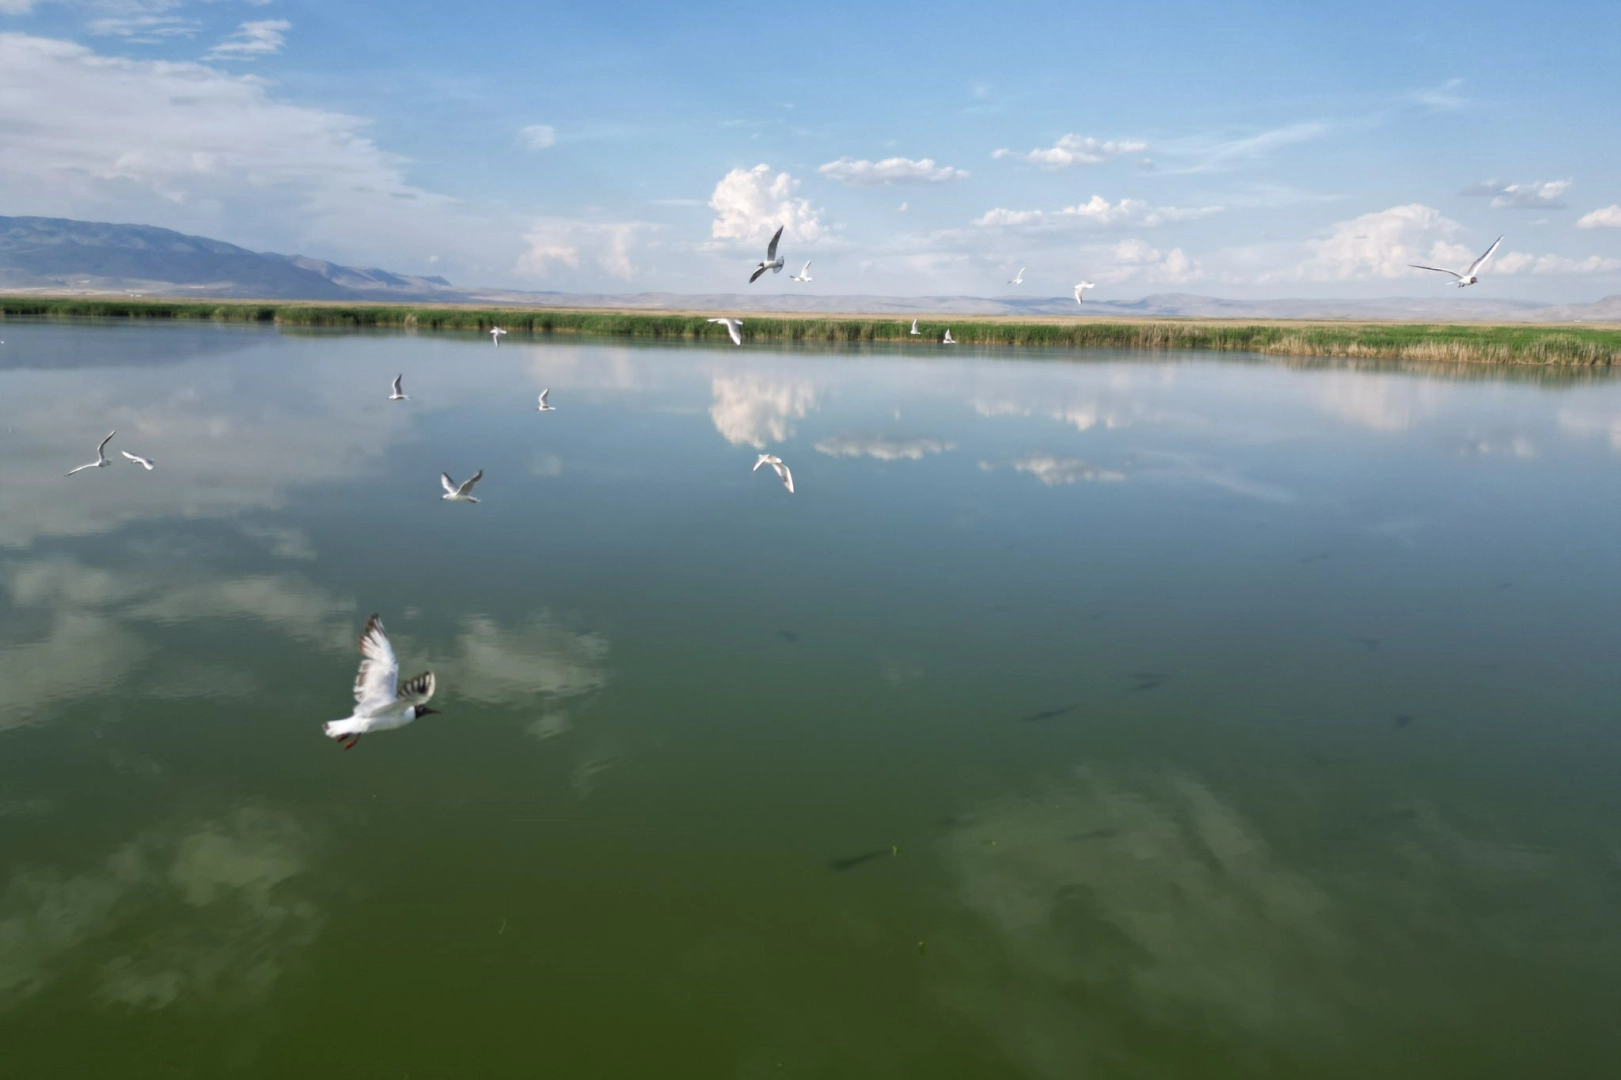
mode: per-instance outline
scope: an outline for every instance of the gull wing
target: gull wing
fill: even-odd
[[[98,447],[98,454],[104,456],[105,447],[116,434],[116,429],[102,440]]]
[[[539,404],[543,406],[547,404],[547,398],[549,394],[549,387],[540,393],[538,398]]]
[[[775,259],[779,242],[783,231],[784,226],[780,226],[768,244],[767,257],[767,262],[771,261]]]
[[[758,458],[757,462],[751,471],[757,471],[761,465],[772,463],[773,459],[771,455],[761,454]]]
[[[140,456],[132,454],[126,451],[119,451],[125,458],[134,463],[141,465],[149,471],[153,468],[152,462]]]
[[[1448,274],[1456,279],[1461,280],[1465,275],[1449,269],[1426,266],[1418,264],[1408,264],[1410,267],[1444,273]]]
[[[70,476],[86,469],[98,467],[99,462],[97,463],[88,463],[75,468],[65,475]]]
[[[447,473],[441,472],[441,479],[442,486],[447,494],[455,494],[457,491],[457,487]]]
[[[809,270],[811,266],[811,261],[807,261],[802,270],[800,275],[802,279],[808,279],[809,275]]]
[[[395,697],[396,701],[408,701],[414,705],[423,705],[432,698],[436,686],[434,674],[430,671],[416,676],[400,686]]]
[[[753,273],[749,279],[750,283],[754,282],[764,274],[768,268],[766,264],[762,263],[757,270]]]
[[[729,336],[735,345],[741,346],[741,338],[740,329],[742,324],[740,320],[733,320],[727,319],[722,321],[726,328]]]
[[[919,332],[916,319],[913,319],[911,327],[911,334],[918,334]]]
[[[481,469],[466,481],[456,490],[456,494],[463,496],[470,495],[475,484],[485,475]]]
[[[364,658],[360,665],[354,686],[354,694],[357,705],[380,704],[395,701],[398,663],[379,617],[375,613],[370,618],[358,642],[359,648]]]
[[[402,394],[401,384],[403,377],[403,373],[400,373],[392,383],[392,392],[397,395]]]
[[[1463,276],[1472,276],[1494,253],[1500,244],[1503,237],[1501,235],[1490,247],[1487,251],[1470,264]]]
[[[791,471],[788,466],[780,461],[773,462],[773,467],[784,484],[787,490],[791,495],[794,491],[794,485]]]

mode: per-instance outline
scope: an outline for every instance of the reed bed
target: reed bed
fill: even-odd
[[[930,342],[948,327],[962,345],[1243,352],[1279,356],[1364,358],[1432,363],[1599,367],[1621,364],[1621,330],[1596,327],[1379,323],[1252,323],[1194,320],[1117,321],[1078,317],[1070,322],[919,318],[920,338],[910,337],[910,317],[804,317],[743,314],[745,340],[809,342]],[[265,323],[296,327],[398,328],[482,332],[497,324],[516,334],[578,334],[725,340],[725,330],[699,315],[650,312],[389,305],[0,297],[0,317],[186,319]]]

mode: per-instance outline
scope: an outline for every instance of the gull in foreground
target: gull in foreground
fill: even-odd
[[[98,460],[78,467],[72,470],[66,475],[70,476],[85,469],[106,467],[110,464],[105,454],[106,445],[116,433],[116,429],[103,439],[98,447]]]
[[[354,685],[355,705],[352,716],[324,724],[324,733],[347,749],[352,748],[363,734],[402,727],[422,716],[440,712],[425,706],[435,691],[435,678],[430,670],[397,687],[398,662],[378,616],[374,614],[370,618],[359,640],[359,648],[363,656]]]
[[[737,319],[727,318],[709,318],[707,322],[724,325],[733,343],[738,346],[742,344],[740,332],[742,321]]]
[[[548,400],[549,388],[544,390],[539,394],[537,410],[542,412],[549,411],[556,411],[554,407],[549,405]]]
[[[792,475],[790,470],[779,457],[771,454],[760,454],[752,471],[756,471],[763,465],[770,465],[779,477],[790,494],[794,493],[794,485]]]
[[[1010,285],[1022,285],[1025,268],[1022,267],[1015,278],[1006,283]]]
[[[457,502],[468,502],[476,504],[480,501],[471,494],[474,487],[484,475],[481,469],[470,478],[459,486],[454,483],[447,473],[441,473],[441,482],[445,492],[441,499],[446,501]]]
[[[1074,286],[1074,295],[1078,304],[1084,304],[1083,294],[1085,290],[1095,288],[1095,283],[1084,281]]]
[[[812,281],[809,271],[811,265],[811,261],[807,261],[802,270],[800,275],[791,275],[791,280],[798,282],[808,282]]]
[[[490,332],[492,336],[492,340],[497,347],[499,346],[499,341],[501,337],[507,334],[507,331],[497,326],[492,326]]]
[[[1449,269],[1426,266],[1415,264],[1407,264],[1411,267],[1450,274],[1455,278],[1457,287],[1465,287],[1478,283],[1478,277],[1476,272],[1493,254],[1503,239],[1501,235],[1490,247],[1487,251],[1471,263],[1466,270],[1461,273]]]
[[[909,335],[916,336],[920,336],[920,332],[918,328],[918,323],[917,319],[913,319]]]
[[[133,463],[144,467],[148,472],[154,469],[154,463],[151,459],[124,451],[120,451],[123,457]]]
[[[759,263],[757,268],[749,279],[751,284],[764,274],[768,269],[775,273],[780,273],[785,264],[785,259],[777,254],[778,245],[784,228],[780,225],[768,245],[766,260]]]
[[[946,345],[954,345],[958,343],[953,338],[949,327],[944,332],[943,336],[941,340],[941,344]]]
[[[404,374],[399,374],[392,384],[392,389],[388,400],[393,401],[403,401],[410,400],[409,396],[404,394],[401,385]]]

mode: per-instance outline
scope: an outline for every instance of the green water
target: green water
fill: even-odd
[[[309,333],[239,327],[9,322],[0,339],[0,1073],[7,1077],[1595,1077],[1621,1054],[1621,725],[1616,623],[1621,577],[1621,382],[1486,371],[1377,371],[1204,357],[894,348],[838,351]],[[348,713],[359,629],[376,611],[409,674],[432,668],[443,713],[339,751],[319,725]],[[63,478],[115,427],[112,446],[155,458]],[[479,506],[442,503],[437,478],[483,468]],[[795,470],[796,495],[751,465],[767,447]],[[413,401],[384,401],[396,372]]]

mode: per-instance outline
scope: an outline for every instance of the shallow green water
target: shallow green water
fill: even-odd
[[[212,326],[11,323],[0,334],[0,1072],[9,1077],[1527,1077],[1603,1075],[1621,1050],[1621,813],[1616,614],[1621,578],[1621,382],[1368,371],[1207,358],[896,349],[840,352],[317,334]],[[433,668],[443,714],[339,752],[318,727],[348,712],[360,625],[380,613],[408,674]],[[125,463],[63,479],[112,427],[120,448],[157,459],[150,475]],[[481,469],[478,506],[442,503],[436,474]],[[794,468],[797,495],[749,466],[769,446]],[[413,401],[384,401],[398,371]]]

